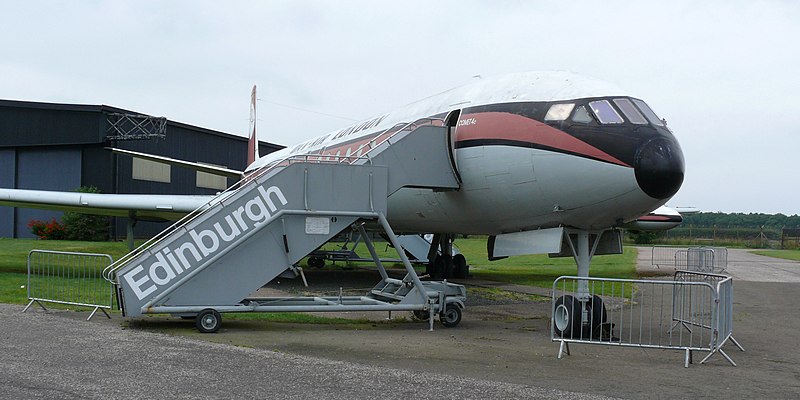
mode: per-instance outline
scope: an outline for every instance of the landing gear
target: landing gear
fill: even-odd
[[[555,303],[553,313],[553,325],[556,336],[560,338],[581,339],[593,339],[609,340],[610,334],[603,334],[607,319],[607,312],[602,300],[599,296],[593,295],[590,301],[582,302],[570,295],[565,295],[558,298]],[[584,309],[589,320],[584,321]]]
[[[426,272],[430,277],[431,279],[435,280],[439,280],[444,278],[445,268],[446,270],[445,261],[442,256],[436,256],[433,261],[428,263],[428,267],[426,268]]]
[[[448,279],[453,277],[453,272],[454,268],[453,257],[449,255],[443,255],[438,258],[442,260],[443,269],[441,278]]]
[[[212,309],[205,309],[198,314],[195,319],[195,324],[197,329],[202,333],[213,333],[217,332],[220,328],[221,324],[221,315],[216,310]]]
[[[460,254],[452,255],[454,235],[436,234],[433,238],[427,260],[431,260],[426,267],[426,272],[433,279],[467,278],[469,267],[464,256]]]
[[[607,322],[608,316],[603,300],[598,295],[593,295],[590,289],[589,268],[592,257],[598,252],[598,248],[602,248],[599,254],[618,254],[622,253],[621,240],[616,230],[617,236],[609,236],[603,247],[601,244],[604,232],[593,233],[585,230],[567,230],[564,238],[576,262],[578,269],[577,287],[571,291],[572,295],[566,294],[558,298],[554,304],[552,321],[554,332],[559,338],[565,338],[589,340],[596,339],[608,341],[615,340],[612,333],[613,324]]]
[[[607,319],[607,312],[604,304],[601,298],[597,295],[593,295],[591,303],[587,305],[590,317],[589,325],[592,329],[592,331],[595,335],[599,334],[599,329],[602,324],[606,323]]]
[[[575,338],[580,337],[581,329],[581,322],[582,316],[580,304],[572,295],[565,295],[558,298],[555,303],[553,313],[553,325],[556,336],[563,338]]]
[[[469,272],[469,266],[466,261],[465,257],[461,254],[456,254],[453,258],[453,263],[454,267],[453,272],[453,278],[457,278],[464,279],[468,278]]]

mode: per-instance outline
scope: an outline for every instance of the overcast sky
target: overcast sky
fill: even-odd
[[[350,119],[363,119],[484,76],[531,70],[567,70],[606,80],[647,101],[670,125],[682,145],[687,161],[686,181],[669,205],[698,207],[705,211],[800,214],[800,2],[796,1],[443,1],[285,1],[253,2],[155,1],[0,1],[0,99],[111,105],[244,136],[248,128],[250,87],[259,85],[259,139],[289,145],[350,124]]]

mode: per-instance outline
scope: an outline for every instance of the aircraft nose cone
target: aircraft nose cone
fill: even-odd
[[[670,138],[661,137],[650,141],[640,147],[635,158],[634,164],[635,176],[638,184],[644,193],[656,199],[668,199],[678,191],[683,181],[685,168],[682,151],[677,142]]]

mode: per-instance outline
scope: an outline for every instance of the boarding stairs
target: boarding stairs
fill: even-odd
[[[275,299],[248,300],[247,296],[275,278],[291,270],[298,261],[347,228],[362,227],[364,220],[379,224],[398,249],[399,244],[386,219],[388,196],[403,187],[431,188],[438,190],[456,190],[460,186],[449,157],[447,128],[418,122],[402,126],[363,145],[357,155],[323,156],[318,154],[295,156],[274,162],[249,176],[107,268],[103,275],[115,285],[119,306],[125,316],[133,317],[148,313],[193,315],[210,308],[219,312],[262,311],[291,311],[285,307],[302,306],[304,311],[326,311],[329,305],[338,305],[336,311],[378,309],[385,305],[406,304],[398,309],[442,311],[449,295],[463,307],[464,288],[445,282],[421,282],[403,253],[399,254],[406,266],[407,274],[402,280],[389,278],[373,251],[382,279],[370,293],[355,300],[340,296],[334,299],[313,298],[280,301]]]

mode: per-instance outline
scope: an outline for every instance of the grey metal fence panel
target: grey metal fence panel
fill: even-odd
[[[705,362],[716,352],[720,353],[725,359],[735,366],[736,364],[727,353],[723,350],[723,346],[728,342],[734,344],[739,350],[744,351],[744,349],[733,336],[733,281],[731,277],[717,281],[716,288],[718,295],[718,309],[716,325],[717,332],[716,336],[717,342],[713,351],[706,356],[701,362]]]
[[[698,271],[678,270],[675,272],[673,282],[687,282],[704,283],[712,286],[715,290],[712,297],[697,296],[700,293],[686,293],[683,289],[683,285],[675,285],[673,291],[673,309],[672,313],[674,323],[673,328],[682,325],[687,329],[691,329],[690,326],[696,326],[708,329],[713,329],[717,311],[714,306],[717,302],[716,295],[717,297],[716,287],[718,283],[726,279],[732,279],[727,276]],[[706,314],[712,317],[708,325],[697,324],[698,319],[691,317],[697,314]]]
[[[687,269],[689,262],[689,249],[680,249],[675,251],[674,260],[674,267],[677,269]]]
[[[27,291],[29,303],[22,312],[27,311],[33,303],[37,303],[44,309],[44,302],[90,307],[94,308],[88,319],[92,318],[99,309],[110,318],[105,309],[112,309],[114,297],[112,284],[102,277],[102,270],[113,262],[112,257],[106,254],[83,253],[41,250],[31,250],[28,255],[27,260],[28,276]]]
[[[728,253],[728,249],[723,247],[707,247],[714,251],[714,273],[720,273],[724,272],[727,268]]]
[[[665,266],[671,266],[677,269],[684,269],[714,273],[720,273],[725,271],[727,267],[727,249],[722,247],[710,247],[706,246],[694,247],[652,246],[651,251],[651,265],[660,267]]]
[[[703,248],[691,248],[686,250],[686,262],[685,266],[688,270],[695,271],[713,273],[715,270],[715,253],[713,249]]]
[[[669,246],[652,246],[651,251],[651,264],[658,267],[667,266],[676,266],[676,251],[683,249],[684,248]]]

